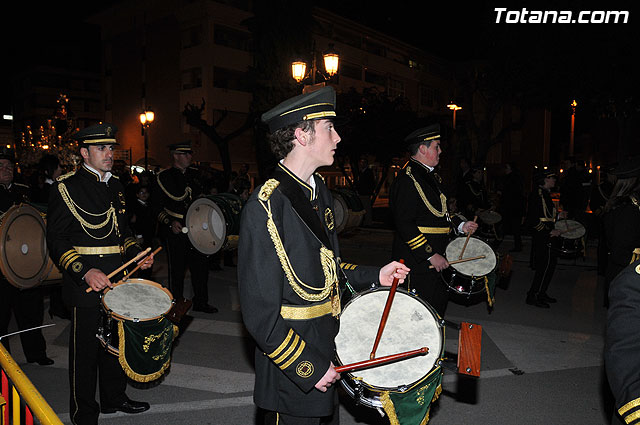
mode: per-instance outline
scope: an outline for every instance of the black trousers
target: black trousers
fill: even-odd
[[[417,267],[413,267],[409,275],[407,288],[416,290],[418,296],[425,301],[436,310],[440,317],[444,318],[449,299],[448,288],[442,280],[440,273],[432,269],[424,269],[430,265],[427,261],[427,265],[421,265]],[[416,270],[422,268],[423,270]]]
[[[203,306],[207,304],[209,300],[208,293],[208,257],[195,249],[190,242],[186,234],[175,234],[169,232],[165,235],[164,242],[167,251],[169,270],[169,289],[176,300],[183,299],[184,281],[187,267],[189,268],[194,295],[193,300],[194,306]]]
[[[100,308],[98,306],[89,308],[72,307],[72,311],[69,347],[70,416],[73,425],[97,425],[100,407],[95,399],[96,385],[99,384],[100,406],[117,406],[128,400],[125,393],[127,381],[124,371],[120,365],[117,357],[106,350],[96,337],[102,314]]]
[[[552,278],[557,264],[557,257],[552,251],[549,245],[550,241],[549,232],[543,231],[534,233],[532,240],[532,249],[535,272],[532,283],[528,292],[528,296],[537,296],[541,294],[545,294]]]
[[[0,276],[0,336],[8,334],[8,327],[13,313],[19,330],[23,330],[42,325],[43,323],[44,306],[43,301],[44,296],[42,287],[38,286],[28,289],[21,290],[11,284],[2,276]],[[27,361],[36,361],[46,356],[46,342],[43,336],[41,329],[37,329],[19,334],[23,350]],[[8,351],[10,351],[9,337],[1,341]]]

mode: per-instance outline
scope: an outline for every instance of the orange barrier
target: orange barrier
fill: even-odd
[[[33,425],[33,421],[34,415],[41,425],[64,425],[53,410],[7,351],[4,346],[0,343],[1,388],[0,405],[2,413],[0,424],[27,425]],[[8,421],[11,415],[13,421]],[[1,404],[4,398],[4,406]]]

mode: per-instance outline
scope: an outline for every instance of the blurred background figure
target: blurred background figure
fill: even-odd
[[[364,219],[362,224],[365,226],[369,226],[373,223],[372,204],[372,199],[376,186],[376,180],[372,169],[370,168],[368,159],[364,156],[359,159],[358,167],[359,167],[358,179],[356,183],[356,191],[360,199],[365,211]]]
[[[514,238],[514,247],[511,252],[518,252],[522,251],[521,227],[524,215],[525,209],[524,187],[522,178],[515,163],[510,162],[504,165],[505,176],[502,181],[501,188],[500,212],[503,218],[504,229],[505,233],[511,233]]]

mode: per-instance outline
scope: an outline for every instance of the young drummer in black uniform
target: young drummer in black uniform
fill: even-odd
[[[115,137],[116,127],[105,123],[85,128],[75,134],[83,160],[83,165],[76,171],[59,177],[50,197],[47,219],[47,241],[51,257],[63,270],[63,299],[72,310],[69,350],[70,418],[73,425],[97,424],[99,413],[112,413],[119,411],[130,413],[139,413],[149,409],[149,403],[130,400],[125,393],[127,380],[117,357],[107,352],[96,337],[101,320],[100,292],[107,287],[112,287],[117,277],[112,281],[106,276],[141,251],[128,226],[125,205],[124,187],[110,171],[113,165],[113,146],[117,144]],[[95,401],[96,381],[100,382],[100,405]],[[145,269],[153,265],[153,254],[140,268]]]
[[[452,232],[474,232],[478,226],[474,221],[463,222],[459,216],[450,217],[447,207],[447,198],[443,192],[442,181],[434,169],[438,164],[441,152],[440,141],[440,127],[438,123],[430,126],[416,130],[405,138],[404,142],[411,156],[410,160],[398,174],[391,187],[389,197],[395,228],[392,253],[394,258],[402,258],[412,270],[409,280],[409,286],[417,291],[418,295],[431,305],[443,318],[448,302],[448,294],[446,285],[442,281],[438,273],[449,266],[444,254]],[[428,269],[431,264],[434,268]]]
[[[638,372],[640,368],[640,334],[638,330],[640,326],[640,261],[635,261],[620,271],[610,284],[609,299],[604,355],[605,369],[614,400],[615,408],[611,423],[612,425],[637,424],[640,413],[640,376]]]
[[[525,221],[525,225],[532,229],[532,250],[535,272],[534,277],[526,298],[526,303],[537,307],[546,308],[550,307],[549,303],[555,303],[556,299],[549,296],[547,290],[554,273],[557,262],[557,256],[553,254],[550,244],[552,237],[560,236],[560,231],[554,228],[557,212],[549,191],[556,185],[556,174],[550,170],[543,170],[534,175],[535,186],[529,197],[527,215]],[[563,211],[561,218],[565,215]]]
[[[19,289],[12,285],[0,272],[0,336],[7,334],[12,312],[16,320],[19,330],[23,330],[43,325],[44,305],[44,294],[43,289],[40,285],[27,289]],[[30,187],[14,182],[14,171],[15,157],[12,149],[2,146],[0,150],[0,217],[6,213],[11,207],[30,200]],[[20,338],[25,356],[29,363],[35,362],[44,366],[54,364],[53,360],[47,357],[46,350],[46,342],[40,329],[21,333]],[[9,341],[5,338],[2,343],[9,349]]]
[[[198,180],[198,171],[191,166],[193,152],[189,141],[169,146],[172,157],[172,167],[162,171],[158,174],[152,194],[152,201],[153,209],[159,223],[158,233],[166,249],[169,266],[169,288],[176,300],[182,300],[186,267],[190,269],[193,292],[193,310],[208,313],[215,313],[219,310],[209,304],[208,289],[208,256],[197,251],[190,242],[186,233],[185,220],[189,206],[203,191],[202,186]]]
[[[256,375],[254,402],[266,411],[265,424],[338,424],[337,393],[333,384],[339,377],[333,366],[341,293],[345,288],[343,276],[347,277],[350,285],[357,289],[376,282],[389,287],[396,276],[402,282],[409,269],[398,262],[392,262],[382,268],[352,265],[341,262],[333,211],[332,196],[319,175],[314,173],[318,167],[332,165],[336,148],[340,140],[331,120],[335,115],[335,91],[330,86],[287,100],[263,115],[262,120],[270,125],[272,151],[281,159],[271,179],[254,191],[243,209],[239,241],[238,278],[243,319],[248,330],[256,341],[255,364]]]

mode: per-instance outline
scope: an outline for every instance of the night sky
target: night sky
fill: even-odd
[[[450,1],[401,1],[385,2],[382,7],[377,7],[369,0],[326,0],[317,3],[330,10],[364,23],[453,61],[463,61],[471,58],[522,61],[525,67],[536,64],[537,74],[531,84],[553,85],[560,87],[548,90],[562,98],[583,95],[593,91],[606,92],[609,86],[618,91],[628,89],[629,94],[637,94],[638,41],[640,41],[640,6],[628,1],[574,1],[566,0],[529,2],[527,10],[630,10],[630,19],[628,24],[496,24],[496,7],[507,7],[509,11],[522,9],[522,2],[491,0],[477,0],[472,2]],[[96,30],[82,24],[82,19],[108,2],[72,2],[49,2],[33,7],[33,3],[22,2],[5,15],[5,20],[13,23],[0,28],[4,46],[8,46],[8,60],[3,60],[0,91],[0,106],[4,114],[8,108],[10,75],[31,63],[46,64],[69,64],[83,68],[96,66],[99,56],[99,46],[88,43],[99,38]],[[273,5],[282,3],[274,0]]]

